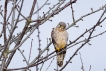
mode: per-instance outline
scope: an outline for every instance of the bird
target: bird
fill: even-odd
[[[63,66],[63,62],[66,54],[66,49],[68,38],[68,32],[66,30],[66,23],[64,22],[59,22],[59,24],[54,28],[53,29],[51,33],[52,42],[55,48],[55,49],[57,56],[57,64],[60,68],[61,67]]]

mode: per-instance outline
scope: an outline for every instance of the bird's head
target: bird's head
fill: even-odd
[[[56,26],[61,30],[65,30],[66,29],[66,25],[65,22],[58,22],[60,23]]]

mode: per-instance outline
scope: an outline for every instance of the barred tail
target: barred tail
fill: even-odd
[[[62,53],[57,54],[57,63],[60,68],[61,66],[62,68],[64,59],[66,52],[66,51],[64,52],[60,52]]]

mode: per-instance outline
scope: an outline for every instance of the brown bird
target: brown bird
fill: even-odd
[[[67,49],[66,48],[66,47],[68,39],[68,34],[66,30],[66,24],[64,22],[60,22],[52,31],[51,33],[52,41],[56,51],[57,54],[58,52],[57,57],[57,63],[59,67],[62,67],[65,55],[66,55],[66,50],[63,49]],[[63,51],[61,50],[65,50]],[[59,54],[59,52],[60,52],[60,53]]]

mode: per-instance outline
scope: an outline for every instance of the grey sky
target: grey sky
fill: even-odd
[[[105,38],[106,34],[103,34],[103,35],[96,38],[94,38],[89,42],[93,45],[90,46],[87,44],[80,50],[82,58],[84,65],[84,67],[85,71],[89,71],[90,65],[92,66],[91,71],[103,71],[104,68],[106,68],[106,40]],[[40,26],[40,31],[41,45],[41,49],[44,49],[46,47],[47,43],[47,38],[50,38],[51,36],[51,32],[53,27],[54,27],[61,21],[71,24],[72,24],[73,20],[72,19],[71,9],[70,6],[64,10],[57,15],[51,18],[52,22],[48,21],[44,23],[44,24]],[[79,19],[82,16],[86,14],[91,12],[91,8],[93,8],[93,10],[96,10],[100,8],[101,7],[106,4],[106,1],[104,0],[78,0],[73,6],[75,13],[74,11],[75,16],[75,20]],[[79,21],[77,24],[78,27],[79,25],[79,28],[73,27],[67,30],[69,34],[69,40],[73,41],[74,40],[80,35],[87,29],[91,27],[95,24],[96,24],[99,18],[103,11],[100,11],[87,17],[83,19],[83,21]],[[37,29],[26,42],[21,46],[21,50],[25,50],[24,53],[27,59],[28,59],[31,43],[31,39],[33,39],[33,44],[30,62],[33,60],[38,53],[38,49],[37,51],[38,46]],[[72,59],[72,63],[68,64],[66,68],[62,71],[82,71],[81,68],[81,62],[79,54],[79,51],[76,56]],[[26,66],[26,63],[22,61],[24,59],[18,50],[15,56],[14,56],[12,61],[9,67],[9,68],[13,68]],[[24,0],[24,6],[22,12],[25,16],[28,16],[30,11],[30,10],[33,0]],[[64,65],[66,62],[73,53],[81,44],[79,44],[67,50],[66,56],[64,61]],[[46,13],[49,9],[49,7],[52,7],[56,2],[57,4],[57,0],[49,0],[49,1],[51,4],[44,7],[39,13],[40,16],[42,16],[44,11]],[[106,22],[105,20],[102,24],[102,29],[101,27],[97,27],[95,32],[92,34],[95,35],[106,30]],[[23,27],[25,23],[25,21],[23,21],[17,25],[20,25],[14,34],[18,33],[20,31],[21,33],[21,30]],[[48,70],[49,71],[54,71],[54,68],[56,68],[56,57],[53,61],[53,62]],[[52,59],[48,60],[50,61],[45,62],[44,66],[42,71],[46,70],[46,69],[50,63]],[[42,4],[47,0],[38,0],[39,7],[43,5]],[[54,51],[54,47],[51,44],[49,53],[53,51]],[[80,39],[81,40],[89,36],[88,35],[87,33],[85,36]],[[37,19],[37,15],[35,15],[34,14],[33,19]],[[12,6],[8,6],[8,11],[12,10],[9,8]],[[36,70],[35,66],[33,69],[32,67],[32,71],[34,71]],[[0,43],[4,43],[3,42],[1,37]],[[4,3],[2,0],[0,4],[2,4]],[[11,47],[12,50],[14,43]],[[66,3],[69,1],[70,0],[67,0]],[[37,6],[36,9],[34,10],[37,10]],[[44,55],[46,54],[45,52]],[[40,64],[39,67],[41,66]],[[2,21],[1,19],[0,21]],[[1,29],[1,25],[0,27]],[[106,17],[106,14],[105,15]],[[10,21],[11,23],[11,20]]]

